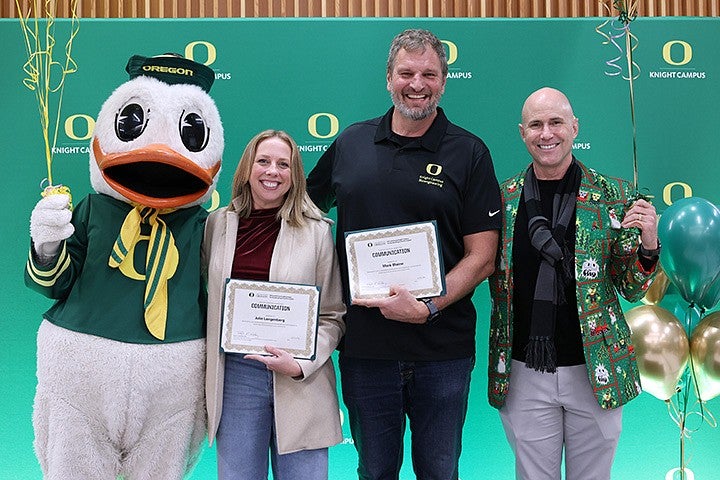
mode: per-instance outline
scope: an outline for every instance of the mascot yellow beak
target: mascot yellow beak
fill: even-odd
[[[95,160],[103,177],[110,187],[128,199],[139,204],[157,209],[174,208],[184,206],[200,198],[208,192],[221,165],[220,161],[211,167],[204,169],[191,160],[163,144],[151,144],[138,149],[119,153],[105,153],[100,146],[98,138],[94,138],[92,146]]]

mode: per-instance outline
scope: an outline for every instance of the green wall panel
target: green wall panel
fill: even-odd
[[[285,129],[298,141],[308,170],[339,131],[356,121],[382,114],[390,105],[384,74],[389,41],[402,29],[418,26],[432,30],[448,45],[450,76],[441,104],[451,120],[482,137],[491,149],[500,181],[524,167],[530,161],[516,128],[525,96],[541,86],[553,86],[566,92],[580,121],[575,156],[606,174],[633,178],[632,129],[628,80],[606,74],[617,70],[608,62],[622,53],[594,30],[606,19],[580,19],[348,19],[82,20],[72,51],[79,70],[67,78],[53,171],[55,181],[69,185],[78,199],[90,191],[86,134],[103,101],[127,78],[123,67],[132,54],[184,53],[210,65],[217,74],[212,91],[225,125],[226,147],[219,189],[220,202],[226,204],[233,170],[247,140],[264,128]],[[634,83],[639,182],[662,212],[673,200],[692,194],[720,204],[720,166],[715,151],[720,121],[720,20],[715,18],[639,18],[630,25],[638,43],[633,57],[639,67]],[[2,63],[0,113],[5,123],[0,164],[6,182],[1,190],[0,305],[3,309],[0,350],[0,404],[5,417],[0,424],[0,478],[32,479],[41,477],[32,449],[31,411],[35,382],[35,335],[42,313],[51,303],[25,288],[21,277],[29,243],[28,223],[46,171],[35,96],[21,84],[26,54],[18,21],[1,20]],[[486,284],[482,284],[474,297],[478,312],[477,358],[460,468],[461,479],[513,479],[513,460],[497,414],[485,400],[486,343],[489,303]],[[679,431],[669,418],[666,404],[645,393],[625,408],[624,427],[612,479],[663,479],[679,462]],[[696,479],[717,479],[719,430],[704,424],[687,441],[690,464]],[[346,424],[344,443],[330,449],[331,479],[353,479],[356,457]],[[214,451],[207,449],[192,478],[214,478]],[[55,56],[59,56],[68,31],[68,21],[57,21]],[[408,450],[402,478],[413,478]],[[705,405],[710,412],[720,412],[720,399]]]

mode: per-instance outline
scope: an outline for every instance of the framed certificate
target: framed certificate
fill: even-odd
[[[350,295],[352,299],[359,299],[387,297],[391,286],[401,285],[408,289],[416,298],[438,296],[445,293],[445,281],[444,268],[439,246],[436,221],[402,225],[377,229],[349,232],[345,234],[345,245],[347,257]]]
[[[265,345],[271,345],[287,351],[299,359],[314,359],[316,354],[318,317],[320,291],[317,286],[231,279],[227,279],[223,307],[223,325],[221,331],[221,349],[226,352],[268,355],[264,348]]]

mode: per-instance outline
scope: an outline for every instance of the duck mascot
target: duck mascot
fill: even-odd
[[[220,115],[209,93],[215,73],[206,66],[172,54],[154,57],[131,56],[126,68],[131,79],[117,88],[103,105],[96,122],[90,150],[90,179],[94,191],[72,208],[69,195],[58,193],[45,195],[32,210],[30,226],[31,249],[24,276],[27,286],[56,301],[43,317],[37,337],[37,385],[33,416],[36,451],[45,479],[149,480],[182,479],[195,465],[206,431],[204,388],[206,291],[201,278],[201,245],[207,212],[201,205],[213,195],[220,168],[224,144]]]

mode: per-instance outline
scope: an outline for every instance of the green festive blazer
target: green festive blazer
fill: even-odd
[[[588,376],[599,403],[604,408],[615,408],[628,402],[641,392],[640,379],[629,329],[619,303],[617,292],[630,302],[638,301],[650,285],[656,271],[645,271],[638,260],[637,251],[639,244],[638,229],[621,229],[620,222],[630,201],[629,183],[620,179],[604,176],[578,162],[582,170],[582,178],[577,199],[576,216],[575,273],[578,310]],[[488,279],[492,304],[489,339],[488,392],[490,404],[497,408],[502,407],[508,392],[511,366],[513,330],[513,290],[512,247],[514,227],[525,175],[525,170],[501,184],[503,212],[502,241],[497,255],[495,273]]]

